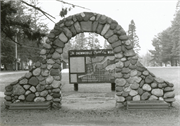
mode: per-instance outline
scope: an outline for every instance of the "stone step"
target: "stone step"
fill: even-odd
[[[169,109],[170,107],[171,106],[167,103],[163,101],[128,101],[127,104],[127,110],[136,109]]]
[[[19,110],[30,109],[28,110],[35,109],[49,109],[51,106],[51,102],[23,102],[13,103],[9,103],[5,102],[5,105],[7,109],[12,110]]]

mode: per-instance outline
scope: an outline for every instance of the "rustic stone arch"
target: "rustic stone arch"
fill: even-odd
[[[67,17],[55,24],[55,26],[48,36],[48,38],[41,51],[40,52],[40,56],[44,59],[41,61],[36,63],[32,70],[24,76],[18,80],[5,87],[5,99],[12,103],[22,101],[28,102],[47,101],[52,101],[54,107],[61,107],[61,66],[60,68],[61,60],[61,56],[64,47],[67,42],[74,36],[80,33],[87,32],[94,32],[104,37],[111,45],[113,49],[116,63],[114,64],[116,73],[115,74],[116,93],[115,96],[116,101],[116,105],[124,105],[126,101],[155,100],[163,100],[171,104],[174,101],[173,84],[156,77],[154,74],[149,71],[138,61],[138,55],[134,52],[132,43],[128,39],[128,37],[122,27],[114,20],[106,16],[90,12],[84,12],[82,13]]]

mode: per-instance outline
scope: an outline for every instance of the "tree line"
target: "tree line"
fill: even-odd
[[[168,64],[172,66],[176,66],[180,65],[180,0],[178,0],[176,8],[176,10],[173,21],[171,22],[171,26],[161,32],[154,37],[152,41],[152,45],[154,46],[154,50],[149,50],[151,57],[150,62],[155,66],[162,66],[163,64],[168,65]]]

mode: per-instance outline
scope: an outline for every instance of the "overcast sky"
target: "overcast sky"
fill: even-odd
[[[135,23],[136,27],[137,34],[139,38],[139,42],[141,47],[140,54],[140,55],[144,55],[149,49],[153,49],[152,42],[153,37],[167,28],[171,26],[171,21],[173,20],[175,12],[177,0],[64,0],[64,1],[85,7],[91,9],[89,10],[81,9],[77,7],[73,8],[68,14],[68,16],[71,15],[78,13],[92,11],[90,12],[95,12],[101,14],[103,14],[115,20],[123,27],[125,31],[128,31],[128,24],[129,26],[131,20],[133,19]],[[66,5],[62,5],[62,3],[55,0],[39,0],[41,8],[56,18],[54,21],[57,22],[61,19],[59,15],[60,9],[61,11],[62,6],[68,6]],[[49,29],[53,29],[54,25],[51,21],[47,19],[45,22],[47,23],[48,21],[48,25]]]

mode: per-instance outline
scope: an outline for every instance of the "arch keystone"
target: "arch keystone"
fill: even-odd
[[[86,21],[88,22],[82,21],[84,22],[80,22],[82,30],[82,31],[87,32],[91,31],[92,26],[92,22],[90,21]]]

